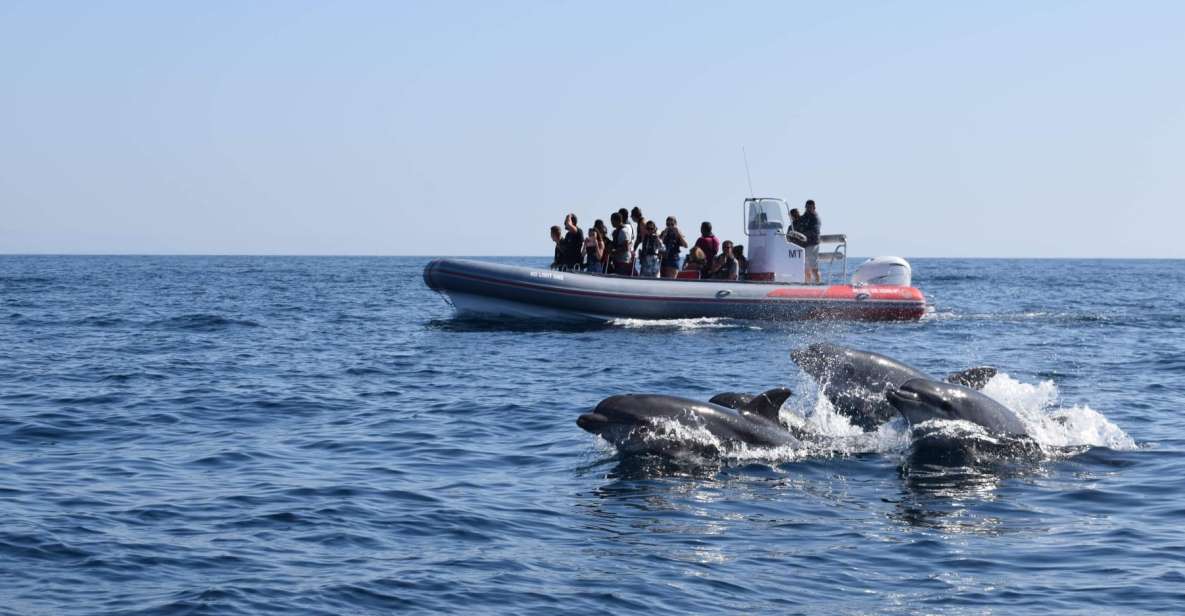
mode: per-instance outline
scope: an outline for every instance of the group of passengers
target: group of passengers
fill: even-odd
[[[713,234],[711,222],[702,222],[699,236],[684,259],[680,260],[682,250],[690,247],[688,241],[679,228],[675,217],[669,215],[661,232],[655,222],[646,218],[638,206],[631,210],[622,208],[610,215],[610,230],[599,218],[588,230],[587,237],[581,232],[575,213],[565,217],[563,230],[558,226],[551,227],[551,237],[556,246],[552,269],[581,270],[595,273],[652,278],[712,278],[730,280],[744,279],[748,266],[742,246],[729,241],[722,242]]]

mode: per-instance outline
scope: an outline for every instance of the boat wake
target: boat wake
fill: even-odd
[[[686,331],[703,330],[724,330],[728,329],[739,330],[758,330],[763,329],[754,324],[734,319],[726,318],[702,317],[698,318],[664,319],[642,319],[620,318],[610,320],[609,325],[626,329],[671,330]]]

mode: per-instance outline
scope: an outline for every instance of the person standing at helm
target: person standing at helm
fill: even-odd
[[[805,213],[801,216],[795,229],[803,234],[807,238],[804,244],[805,258],[805,282],[810,283],[821,284],[818,266],[818,257],[821,222],[816,210],[816,203],[812,200],[806,200],[805,205]]]

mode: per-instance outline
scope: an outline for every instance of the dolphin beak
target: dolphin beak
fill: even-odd
[[[601,414],[596,412],[584,413],[578,417],[576,422],[579,428],[591,433],[598,434],[609,424],[608,418]]]

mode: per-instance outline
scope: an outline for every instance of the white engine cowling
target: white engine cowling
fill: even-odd
[[[880,285],[911,286],[912,280],[912,272],[911,267],[905,259],[893,256],[882,256],[869,259],[856,268],[851,278],[851,282],[854,286],[869,285]]]

